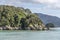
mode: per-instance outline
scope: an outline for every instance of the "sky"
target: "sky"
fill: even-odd
[[[50,15],[60,17],[60,0],[0,0],[0,5],[10,5],[20,7],[28,8],[34,13],[41,13]]]

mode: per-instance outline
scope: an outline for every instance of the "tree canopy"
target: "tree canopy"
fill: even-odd
[[[46,27],[53,27],[51,28],[55,27],[53,23],[48,23],[47,22]]]
[[[40,25],[44,23],[39,19],[37,15],[32,13],[29,9],[23,9],[25,8],[11,6],[5,5],[0,5],[0,27],[4,26],[5,28],[5,26],[16,27],[21,27],[23,29],[27,28],[27,26],[28,28],[30,24],[33,25],[37,24]]]

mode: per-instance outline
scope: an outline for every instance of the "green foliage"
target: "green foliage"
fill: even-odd
[[[41,25],[42,23],[42,22],[38,17],[37,15],[33,14],[29,14],[25,17],[27,18],[21,18],[20,23],[21,23],[21,27],[23,30],[28,27],[32,24],[34,26],[36,24]]]
[[[47,26],[45,27],[53,27],[51,28],[55,27],[53,23],[49,23],[45,25]]]
[[[20,25],[20,21],[22,17],[23,18],[26,16],[24,12],[26,11],[21,11],[23,10],[16,8],[18,7],[11,6],[7,6],[1,5],[0,8],[0,27],[2,24],[2,26],[6,25],[4,26],[9,25],[7,26],[11,25],[9,26],[13,27],[17,26],[16,27]]]
[[[25,12],[29,13],[33,13],[29,10],[31,9],[25,9]]]
[[[30,24],[34,25],[35,24],[41,25],[42,24],[42,21],[40,20],[36,14],[31,13],[31,11],[29,9],[19,8],[19,7],[14,7],[14,6],[5,6],[5,5],[2,5],[0,6],[0,26],[21,27],[23,29],[27,28],[27,27],[29,27]],[[27,14],[26,14],[27,13]],[[29,13],[30,13],[30,14]]]

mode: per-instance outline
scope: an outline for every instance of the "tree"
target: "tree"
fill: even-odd
[[[20,23],[21,23],[21,27],[24,31],[27,26],[26,18],[21,18]]]
[[[29,13],[33,13],[29,10],[31,9],[25,9],[25,12]]]
[[[47,22],[46,27],[51,27],[51,28],[55,27],[53,23],[48,23]]]

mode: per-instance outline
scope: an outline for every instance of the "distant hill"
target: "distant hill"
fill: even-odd
[[[53,23],[56,27],[60,27],[60,18],[56,17],[57,16],[52,16],[40,13],[37,13],[37,14],[41,20],[42,20],[44,24],[51,23]]]

